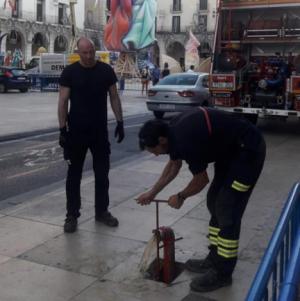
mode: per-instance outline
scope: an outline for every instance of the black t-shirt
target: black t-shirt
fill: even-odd
[[[198,108],[184,113],[177,116],[170,122],[170,126],[168,138],[169,142],[169,152],[171,160],[185,160],[189,166],[190,171],[194,174],[202,173],[207,167],[208,163],[215,162],[222,160],[231,160],[234,156],[236,152],[240,150],[241,144],[246,149],[255,151],[263,139],[258,129],[246,120],[237,118],[235,114],[227,113],[216,109],[206,108],[210,120],[212,131],[210,135],[203,110],[198,109]]]
[[[102,62],[97,62],[96,65],[90,68],[83,67],[79,62],[70,65],[65,68],[62,73],[59,82],[61,86],[69,87],[71,89],[70,96],[70,110],[68,116],[68,125],[72,131],[85,132],[94,129],[105,133],[107,130],[107,94],[110,86],[111,86],[117,82],[117,78],[111,66]]]

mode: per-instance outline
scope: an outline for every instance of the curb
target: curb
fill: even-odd
[[[57,127],[52,127],[50,128],[38,130],[34,130],[25,132],[16,133],[0,136],[0,143],[12,141],[30,137],[35,136],[46,134],[54,133],[59,131],[59,128]],[[132,115],[124,116],[124,120],[128,119],[129,118],[136,118],[140,116],[148,115],[148,113],[144,113],[142,114],[136,114]],[[108,118],[108,123],[114,122],[114,118]]]
[[[52,127],[54,128],[50,128],[41,130],[36,130],[25,132],[17,133],[6,135],[0,136],[0,143],[9,141],[18,140],[23,138],[27,138],[33,136],[34,136],[51,133],[58,132],[58,127]]]

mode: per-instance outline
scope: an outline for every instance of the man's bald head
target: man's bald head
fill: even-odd
[[[80,57],[80,64],[84,67],[89,68],[93,67],[96,63],[95,58],[95,46],[92,40],[89,39],[85,37],[82,37],[78,39],[77,43],[78,53]]]
[[[94,42],[90,39],[85,37],[80,37],[77,41],[77,45],[78,51],[80,47],[91,46],[94,48],[95,48]]]

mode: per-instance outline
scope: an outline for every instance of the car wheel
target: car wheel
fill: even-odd
[[[19,89],[21,90],[19,91],[23,93],[28,92],[28,88],[22,88],[23,89]]]
[[[6,92],[6,88],[5,84],[1,83],[0,84],[0,93],[5,93]]]
[[[166,112],[158,111],[153,111],[154,116],[158,119],[162,119],[165,113]]]

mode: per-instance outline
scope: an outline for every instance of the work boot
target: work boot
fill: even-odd
[[[190,288],[194,291],[201,292],[209,292],[217,289],[223,287],[228,286],[232,284],[232,277],[230,276],[221,276],[218,272],[218,271],[212,268],[205,272],[207,273],[202,274],[198,277],[194,278],[190,284]]]
[[[64,232],[67,233],[72,233],[76,231],[77,227],[77,218],[70,216],[65,219],[64,228]]]
[[[119,224],[118,219],[113,216],[112,215],[109,211],[106,211],[101,214],[102,215],[97,215],[95,216],[95,220],[98,222],[100,222],[110,227],[117,227]]]
[[[185,269],[195,273],[206,273],[209,269],[213,268],[213,263],[211,259],[210,259],[208,255],[205,259],[191,259],[187,261],[185,265]]]

